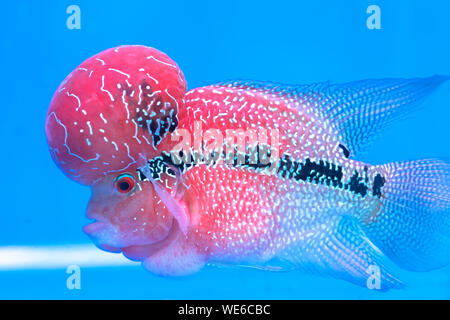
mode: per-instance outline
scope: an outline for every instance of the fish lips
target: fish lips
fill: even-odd
[[[115,233],[116,231],[111,225],[100,221],[94,220],[95,221],[83,227],[83,230],[89,237],[96,246],[105,251],[116,253],[121,253],[120,245],[114,243],[113,245],[107,244],[101,240],[107,237],[111,238],[111,233]]]

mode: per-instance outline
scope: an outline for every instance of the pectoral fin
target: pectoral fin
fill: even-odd
[[[156,181],[151,178],[150,179],[158,195],[167,208],[177,221],[180,229],[185,236],[188,230],[189,222],[190,222],[189,215],[187,211],[187,207],[180,202],[181,201],[175,199],[169,192]]]
[[[182,189],[182,181],[181,174],[178,169],[169,166],[160,159],[156,159],[159,161],[151,160],[148,162],[149,164],[138,169],[141,180],[151,182],[157,194],[169,211],[177,221],[179,227],[183,234],[187,234],[190,219],[188,207],[182,202],[182,194],[183,192],[178,189]]]

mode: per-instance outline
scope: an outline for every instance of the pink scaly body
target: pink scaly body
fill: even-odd
[[[363,201],[349,191],[343,189],[330,192],[323,186],[288,179],[278,176],[273,172],[244,168],[238,169],[223,164],[214,167],[202,166],[190,168],[184,175],[184,181],[198,200],[198,225],[194,225],[190,231],[200,252],[205,252],[211,260],[225,263],[229,262],[250,263],[262,265],[281,254],[291,242],[307,241],[307,237],[315,236],[314,229],[318,227],[323,219],[328,219],[327,211],[333,210],[334,215],[337,202],[342,204],[339,210],[343,215],[353,211],[356,217],[376,215],[380,202],[378,198],[367,198]],[[325,159],[329,162],[343,167],[343,181],[349,180],[355,169],[362,172],[365,165],[368,169],[367,176],[372,180],[377,171],[371,166],[346,159],[338,145],[337,135],[312,107],[310,102],[284,98],[272,93],[255,89],[249,90],[224,86],[209,86],[189,91],[186,96],[186,124],[180,121],[180,127],[187,126],[192,132],[196,122],[201,124],[203,130],[214,129],[221,130],[224,137],[228,129],[239,129],[244,130],[264,128],[271,130],[277,128],[280,132],[280,154],[288,154],[298,162],[307,159]]]

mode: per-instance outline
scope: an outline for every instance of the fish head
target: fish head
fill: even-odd
[[[124,172],[106,176],[92,185],[92,193],[86,213],[87,217],[94,220],[84,227],[84,231],[99,248],[109,251],[118,252],[131,246],[145,246],[159,243],[167,238],[170,233],[178,229],[179,224],[174,221],[174,216],[161,199],[153,184],[147,181],[140,181],[136,172]],[[176,201],[173,197],[170,201]]]
[[[177,127],[179,119],[183,118],[186,83],[181,70],[167,55],[155,49],[143,46],[121,46],[106,50],[86,60],[66,77],[55,93],[48,109],[45,127],[50,153],[54,161],[64,174],[74,181],[91,187],[92,193],[87,209],[87,217],[93,221],[83,228],[93,242],[104,250],[117,252],[144,247],[146,254],[157,245],[161,245],[170,239],[170,235],[186,228],[186,208],[174,200],[176,193],[166,189],[177,182],[179,177],[167,177],[166,183],[139,179],[138,168],[146,165],[149,159],[156,157],[176,144],[168,137]]]

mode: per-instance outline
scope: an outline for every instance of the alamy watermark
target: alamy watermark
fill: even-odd
[[[380,268],[376,265],[370,265],[367,269],[366,271],[369,275],[366,282],[367,288],[371,290],[376,289],[381,289],[381,273]]]
[[[66,13],[71,15],[66,19],[66,25],[69,30],[77,29],[81,29],[81,11],[79,6],[75,5],[71,5],[67,7],[66,12]]]
[[[280,133],[278,129],[268,129],[264,128],[252,129],[227,129],[223,131],[215,128],[203,129],[202,121],[195,121],[193,132],[186,129],[180,128],[173,132],[171,136],[172,141],[178,142],[171,152],[172,162],[175,164],[202,164],[211,165],[220,163],[236,166],[246,165],[273,170],[277,168],[280,150]]]
[[[371,15],[367,18],[366,24],[367,28],[371,30],[376,29],[381,29],[381,10],[379,6],[375,5],[371,5],[367,8],[366,13]]]
[[[66,273],[71,275],[67,277],[66,283],[66,287],[70,290],[76,289],[80,290],[81,288],[81,270],[79,266],[77,265],[69,265],[66,270]]]

